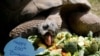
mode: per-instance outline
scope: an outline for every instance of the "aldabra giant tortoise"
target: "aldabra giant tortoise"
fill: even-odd
[[[23,29],[22,31],[26,30],[26,31],[32,29],[34,27],[35,22],[32,21],[35,21],[35,19],[37,19],[38,16],[38,20],[36,22],[38,22],[41,21],[41,18],[45,18],[42,21],[45,20],[48,17],[49,14],[53,14],[51,13],[53,9],[54,10],[57,7],[61,6],[62,5],[62,0],[1,0],[0,5],[1,8],[0,8],[0,18],[2,19],[0,21],[4,23],[1,24],[2,26],[0,30],[1,39],[0,39],[0,51],[3,51],[3,49],[5,45],[9,40],[13,38],[9,38],[9,37],[14,37],[11,35],[11,32],[13,32],[13,27],[14,29],[16,28],[17,29],[16,26],[20,27],[18,28],[18,30],[21,30],[19,28],[23,28],[22,26],[19,25],[22,25],[25,26],[26,28]],[[18,35],[23,34],[23,32],[19,31],[18,32],[16,31],[16,33],[15,34],[13,33],[16,36],[16,33],[21,33]],[[26,26],[24,25],[24,22],[27,24],[28,22],[31,22],[31,23],[29,23],[29,26],[27,25]],[[59,15],[58,13],[54,12],[56,15]],[[59,16],[57,16],[57,19]],[[30,28],[27,28],[27,26]],[[59,20],[60,21],[61,19]],[[25,21],[28,21],[28,22]],[[31,20],[33,20],[31,21]],[[31,24],[31,23],[33,23]],[[33,26],[32,25],[33,24]],[[10,32],[10,31],[12,31]],[[29,35],[27,34],[27,35]],[[41,17],[42,16],[42,17]],[[37,23],[36,23],[37,24]],[[51,30],[52,31],[52,30]],[[25,33],[25,32],[24,32]],[[10,36],[9,36],[10,35]]]
[[[64,24],[65,25],[66,25],[69,30],[73,33],[75,33],[81,35],[87,35],[89,31],[92,31],[96,36],[98,32],[99,34],[100,30],[100,19],[97,15],[93,14],[90,10],[90,7],[85,4],[81,3],[76,3],[78,4],[69,4],[63,5],[61,9],[60,14],[62,18],[62,20]]]
[[[20,24],[23,25],[23,23],[27,21],[29,22],[29,21],[33,23],[34,20],[37,16],[41,17],[41,14],[45,19],[43,20],[47,19],[55,21],[60,28],[61,26],[62,21],[59,13],[60,8],[59,10],[59,6],[60,7],[64,4],[65,4],[69,1],[67,0],[1,0],[0,3],[0,8],[1,6],[0,11],[0,16],[1,20],[0,21],[4,23],[1,24],[2,26],[0,30],[1,34],[0,32],[1,37],[0,42],[0,50],[3,49],[4,45],[8,42],[10,38],[9,39],[9,34],[10,30],[12,33],[13,29],[12,31],[13,27],[15,30],[16,26],[20,26]],[[82,2],[86,3],[87,5],[87,7],[88,5],[89,7],[88,2],[87,0],[81,1],[79,0],[81,2],[78,2],[79,3]],[[30,27],[31,25],[29,24],[30,30],[31,29],[33,28],[31,27]],[[27,30],[27,28],[23,28],[26,30]],[[77,3],[77,2],[76,1],[78,0],[76,0],[75,2]],[[70,1],[72,0],[68,0]],[[33,21],[31,21],[32,19]],[[71,3],[72,5],[72,2]]]

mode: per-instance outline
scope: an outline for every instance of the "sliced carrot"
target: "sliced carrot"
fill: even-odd
[[[69,52],[62,52],[62,56],[71,56],[71,53]]]

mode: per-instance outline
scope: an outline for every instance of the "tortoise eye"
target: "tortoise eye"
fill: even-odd
[[[43,26],[44,31],[45,30],[49,28],[49,25],[44,25],[46,26]]]

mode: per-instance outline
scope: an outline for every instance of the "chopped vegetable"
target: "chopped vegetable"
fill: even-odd
[[[93,33],[90,31],[87,37],[80,36],[76,35],[72,35],[71,33],[67,32],[59,32],[56,36],[54,40],[54,42],[53,46],[51,46],[47,48],[46,47],[46,51],[45,49],[44,51],[39,53],[39,54],[36,55],[39,56],[100,56],[100,38],[93,38]],[[37,42],[37,37],[35,36],[31,36],[30,38],[29,36],[29,41],[33,43],[35,43],[36,40]],[[39,45],[42,46],[44,45]]]
[[[78,50],[77,43],[73,42],[67,42],[69,43],[65,44],[64,49],[66,52],[71,52],[69,53],[73,54]]]

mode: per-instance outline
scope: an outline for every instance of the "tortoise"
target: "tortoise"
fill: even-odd
[[[32,29],[34,24],[36,25],[40,24],[41,26],[41,23],[36,23],[33,21],[37,20],[36,22],[43,21],[45,22],[48,18],[49,21],[54,21],[58,27],[58,28],[63,27],[62,25],[63,19],[62,21],[62,17],[60,13],[61,11],[59,10],[63,9],[61,7],[65,4],[73,4],[73,2],[78,3],[84,3],[88,6],[91,7],[89,2],[86,0],[83,1],[77,0],[72,1],[74,0],[40,0],[42,1],[38,0],[2,0],[0,3],[1,7],[0,9],[2,17],[1,15],[1,18],[3,18],[3,22],[5,22],[5,24],[3,24],[2,29],[0,31],[3,38],[0,40],[1,42],[0,41],[0,46],[2,46],[1,50],[2,48],[3,50],[4,45],[8,42],[10,38],[8,37],[13,37],[11,38],[15,37],[17,32],[21,34],[18,35],[20,36],[24,31],[24,33],[28,30]],[[15,31],[16,33],[15,32],[13,36],[12,33],[13,35],[13,29],[17,29],[20,30],[19,28],[22,28],[24,29],[23,30],[23,32],[19,31]],[[27,24],[28,22],[32,22],[32,26],[31,23]],[[23,28],[24,26],[25,26],[27,27],[25,28]],[[44,18],[42,21],[41,18]],[[27,23],[26,24],[26,25],[23,24]],[[27,26],[29,27],[28,29]],[[2,21],[1,19],[0,21]],[[65,23],[64,25],[66,25]],[[18,28],[16,27],[20,27]],[[78,1],[80,2],[77,2]],[[38,16],[38,19],[37,18]],[[5,30],[2,30],[3,29]]]

